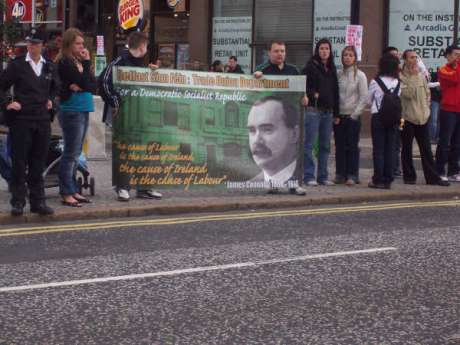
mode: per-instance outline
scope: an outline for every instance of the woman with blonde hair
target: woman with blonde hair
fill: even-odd
[[[363,112],[366,105],[367,96],[368,92],[367,77],[357,66],[357,54],[354,46],[346,46],[342,52],[342,59],[343,69],[338,72],[339,94],[339,115],[334,118],[334,131],[336,154],[336,171],[335,184],[344,184],[352,186],[359,182],[359,161],[360,157],[359,146],[360,130],[361,126],[360,117]]]
[[[84,140],[87,131],[89,119],[89,113],[94,111],[93,94],[96,90],[96,81],[91,69],[91,61],[89,52],[84,46],[84,37],[81,31],[75,28],[69,28],[64,32],[61,49],[56,59],[59,77],[61,81],[59,122],[63,132],[64,148],[59,171],[59,186],[63,204],[72,207],[81,207],[83,202],[89,204],[90,200],[82,196],[79,192],[75,177],[78,160],[81,154]]]

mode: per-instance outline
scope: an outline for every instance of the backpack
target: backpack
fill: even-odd
[[[384,128],[390,128],[399,125],[402,117],[402,106],[400,97],[399,96],[400,84],[399,80],[395,89],[391,92],[386,86],[382,80],[378,76],[375,80],[384,93],[384,95],[378,113],[379,114]]]

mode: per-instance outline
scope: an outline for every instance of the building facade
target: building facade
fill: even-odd
[[[405,1],[391,0],[158,0],[35,0],[35,25],[48,32],[51,37],[74,25],[85,33],[90,48],[96,50],[96,35],[104,35],[106,56],[110,59],[124,46],[127,32],[120,24],[120,14],[120,3],[128,16],[132,13],[130,9],[140,6],[142,14],[136,28],[149,33],[150,38],[149,57],[151,61],[161,56],[164,66],[181,69],[200,68],[204,70],[216,59],[226,62],[230,55],[236,55],[245,72],[250,73],[259,64],[267,59],[266,45],[273,39],[285,40],[287,47],[287,61],[302,68],[312,53],[315,42],[324,36],[332,41],[336,62],[340,65],[340,52],[345,44],[345,31],[348,23],[364,25],[362,67],[365,71],[374,69],[384,46],[393,45],[400,49],[415,48],[429,68],[433,69],[442,63],[443,50],[458,37],[458,0],[409,0]],[[31,0],[7,0],[6,19],[14,15],[26,28],[31,26]]]

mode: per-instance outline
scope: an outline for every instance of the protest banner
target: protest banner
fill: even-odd
[[[362,57],[362,53],[363,31],[363,26],[361,25],[347,25],[346,32],[346,45],[348,46],[352,46],[355,48],[357,55],[357,61],[361,61]]]
[[[160,69],[156,70],[128,67],[116,67],[113,72],[115,85],[122,96],[122,106],[114,122],[113,155],[113,184],[160,188],[181,188],[185,190],[197,187],[212,187],[234,189],[254,189],[297,185],[302,178],[303,136],[302,110],[300,100],[305,92],[305,76],[267,76],[261,79],[255,79],[251,76],[241,75]]]

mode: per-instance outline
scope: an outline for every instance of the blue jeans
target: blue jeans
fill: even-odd
[[[315,180],[315,163],[313,157],[313,146],[318,140],[318,157],[317,155],[318,165],[317,180],[320,184],[328,179],[328,159],[330,151],[330,145],[333,123],[333,116],[331,112],[318,112],[307,110],[305,113],[305,120],[304,124],[305,130],[304,153],[304,180],[306,183],[312,180]]]
[[[8,184],[10,183],[12,176],[12,170],[10,157],[8,147],[8,138],[7,138],[5,143],[3,140],[0,140],[0,174],[5,180]]]
[[[379,114],[373,114],[371,120],[371,130],[373,150],[373,157],[374,173],[372,179],[373,183],[378,184],[390,185],[393,181],[394,177],[395,145],[396,135],[399,135],[399,131],[396,127],[386,128],[383,125]]]
[[[440,115],[439,139],[436,154],[436,165],[439,175],[444,176],[446,175],[445,165],[448,164],[447,175],[450,176],[458,174],[460,169],[458,161],[460,157],[460,113],[452,112],[441,110]]]
[[[438,123],[439,119],[440,104],[436,101],[432,101],[431,104],[431,109],[430,116],[428,124],[429,124],[429,132],[430,140],[433,141],[437,141],[439,137],[439,127]]]
[[[351,179],[357,183],[359,179],[359,163],[360,155],[359,144],[361,124],[360,120],[355,120],[348,116],[341,116],[339,125],[334,125],[334,131],[336,155],[335,154],[336,164],[336,180],[342,180]]]
[[[81,154],[84,140],[87,131],[89,118],[89,112],[61,112],[59,115],[59,120],[63,133],[64,148],[62,157],[60,162],[59,173],[59,186],[61,195],[72,195],[78,192],[78,188],[76,180],[76,172],[79,158]]]

